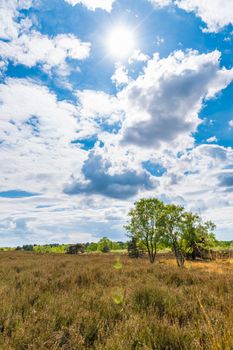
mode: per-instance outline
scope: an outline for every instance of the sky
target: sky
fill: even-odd
[[[97,241],[100,237],[107,236],[114,240],[126,240],[124,228],[128,211],[138,198],[156,197],[167,203],[174,203],[184,206],[186,210],[198,213],[206,220],[213,220],[217,226],[216,235],[219,240],[233,240],[233,12],[233,0],[0,0],[0,246],[14,246],[26,244],[66,243]]]

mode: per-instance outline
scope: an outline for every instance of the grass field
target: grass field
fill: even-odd
[[[118,350],[155,349],[185,349],[189,350],[208,349],[218,350],[233,349],[233,260],[226,261],[187,263],[185,268],[179,270],[173,260],[161,260],[152,265],[146,260],[130,260],[127,256],[101,255],[90,255],[77,256],[27,253],[23,252],[0,252],[0,350],[17,349],[52,349],[97,349]]]

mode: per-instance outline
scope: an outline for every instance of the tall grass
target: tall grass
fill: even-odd
[[[153,265],[144,260],[131,260],[124,256],[102,255],[71,256],[52,254],[44,255],[20,252],[0,252],[0,350],[14,349],[25,350],[60,349],[135,350],[139,349],[152,350],[180,349],[195,350],[201,349],[222,350],[233,349],[233,266],[232,262],[187,263],[187,268],[178,269],[173,260],[164,260]]]

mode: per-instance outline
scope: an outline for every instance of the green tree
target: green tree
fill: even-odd
[[[135,259],[142,257],[144,253],[143,249],[140,244],[135,237],[131,237],[133,238],[128,242],[128,246],[127,248],[128,252],[128,256],[131,258],[137,258]]]
[[[104,238],[101,238],[97,244],[98,250],[102,252],[109,252],[112,248],[112,244],[111,240],[106,237],[102,237]]]
[[[200,216],[196,214],[190,213],[184,213],[184,240],[186,247],[186,254],[187,258],[194,260],[198,257],[204,259],[211,247],[213,247],[216,243],[214,232],[216,227],[214,223],[210,221],[203,222]]]
[[[197,256],[201,258],[205,257],[210,247],[214,245],[215,240],[213,232],[215,228],[215,225],[211,221],[203,222],[200,216],[196,214],[185,212],[183,207],[174,204],[170,204],[165,206],[165,215],[164,219],[165,227],[165,232],[164,237],[166,242],[174,251],[178,267],[179,266],[183,266],[185,262],[185,258],[187,257],[195,260]]]
[[[128,223],[125,228],[129,234],[128,236],[132,239],[142,242],[146,248],[150,262],[154,263],[157,251],[157,246],[159,242],[162,232],[164,225],[163,221],[164,215],[163,216],[164,204],[160,200],[153,198],[148,199],[142,199],[134,203],[134,207],[129,211],[128,215],[130,219]]]
[[[184,237],[183,232],[184,234],[184,207],[172,204],[170,204],[165,206],[164,211],[164,231],[163,238],[168,245],[172,248],[175,254],[176,260],[179,267],[183,267],[185,260],[185,250],[186,250]]]
[[[68,248],[66,252],[68,254],[74,254],[83,253],[85,252],[85,248],[83,244],[76,243],[78,244],[70,245]]]
[[[86,248],[87,253],[88,252],[92,252],[97,251],[98,247],[98,244],[93,242],[89,243],[89,244]]]

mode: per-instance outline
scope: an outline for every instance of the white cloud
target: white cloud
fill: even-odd
[[[207,31],[213,32],[217,32],[224,27],[229,24],[233,24],[233,2],[230,0],[177,0],[176,3],[179,7],[189,12],[194,11],[207,25]]]
[[[162,7],[169,6],[171,3],[172,5],[172,0],[149,0],[154,6],[158,7]]]
[[[10,42],[0,41],[0,55],[6,60],[11,60],[15,63],[19,63],[31,67],[37,64],[43,65],[45,69],[49,69],[54,66],[64,66],[67,58],[71,58],[77,60],[85,59],[89,56],[90,48],[90,44],[82,42],[76,37],[73,35],[58,35],[52,38],[35,31],[33,31],[29,34],[23,34],[16,39]]]
[[[233,119],[229,121],[229,125],[232,129],[233,128]]]
[[[113,203],[106,198],[104,202],[101,198],[92,198],[91,203],[81,196],[75,198],[67,196],[50,196],[44,196],[31,198],[26,200],[24,199],[4,200],[0,198],[0,205],[1,209],[0,218],[0,246],[15,246],[25,244],[40,244],[61,242],[66,243],[71,243],[92,241],[96,241],[104,235],[109,235],[109,232],[115,233],[116,240],[118,237],[122,239],[122,228],[123,224],[122,219],[125,213],[121,204],[116,208],[110,209]],[[120,222],[118,230],[113,228],[113,224],[115,225]],[[113,218],[109,218],[111,212],[115,213]],[[111,219],[112,224],[108,224]]]
[[[64,0],[68,3],[73,6],[78,5],[76,4],[81,4],[85,6],[90,10],[94,11],[99,8],[100,9],[110,12],[111,12],[113,3],[116,1],[114,0]]]
[[[27,28],[31,26],[31,20],[27,19],[18,11],[28,9],[33,5],[34,0],[23,0],[19,1],[15,0],[1,0],[0,5],[0,39],[11,40],[17,37],[19,33],[23,32]]]
[[[209,138],[205,141],[208,143],[211,143],[218,142],[218,140],[216,136],[213,136]]]
[[[126,116],[123,125],[123,142],[126,144],[134,144],[140,147],[151,148],[166,148],[168,144],[172,149],[185,148],[192,146],[193,139],[191,133],[195,132],[198,126],[201,122],[198,116],[206,99],[212,98],[229,84],[233,79],[233,69],[229,70],[220,67],[220,52],[216,51],[206,54],[200,54],[195,51],[181,52],[183,51],[176,51],[164,59],[160,59],[156,54],[153,59],[149,60],[143,74],[139,76],[136,80],[129,83],[129,85],[118,94],[118,98],[122,101]]]
[[[149,0],[154,6],[159,7],[163,7],[168,6],[173,4],[182,9],[188,12],[195,12],[197,16],[201,18],[203,22],[207,23],[207,29],[204,31],[213,32],[217,32],[226,26],[233,23],[233,2],[230,0]]]
[[[114,74],[111,78],[111,79],[116,85],[117,86],[124,85],[128,83],[129,81],[128,71],[124,65],[120,64],[116,64],[116,69]]]
[[[31,30],[32,23],[30,19],[21,15],[18,10],[28,8],[33,5],[33,1],[20,1],[20,3],[15,0],[11,0],[9,3],[5,1],[2,2],[0,10],[0,20],[2,17],[2,22],[0,22],[0,38],[8,40],[0,40],[0,55],[5,62],[10,60],[17,64],[22,64],[31,67],[38,64],[42,65],[44,70],[48,71],[55,66],[62,75],[70,73],[69,72],[65,59],[70,58],[76,60],[82,60],[88,57],[90,52],[91,43],[83,42],[73,34],[62,34],[52,37],[42,34],[35,30]]]
[[[1,186],[0,191],[18,189],[42,193],[57,193],[62,187],[69,177],[74,168],[77,172],[86,156],[83,151],[78,148],[71,145],[71,141],[77,138],[76,130],[79,128],[78,117],[78,111],[75,106],[65,101],[58,101],[55,95],[46,88],[34,82],[21,79],[9,79],[6,83],[0,85],[0,112],[1,116],[0,129],[1,150],[0,148],[1,167],[0,182]]]
[[[4,61],[0,59],[0,76],[1,78],[1,74],[2,76],[5,71],[7,67],[7,63]]]
[[[109,118],[109,116],[118,110],[118,102],[115,96],[108,95],[108,94],[101,91],[89,90],[85,90],[81,91],[77,91],[77,96],[79,101],[80,107],[79,113],[80,112],[83,118],[84,117],[90,117],[94,118],[103,117],[105,116]]]
[[[128,60],[129,65],[130,64],[133,64],[135,62],[146,62],[149,58],[150,57],[139,50],[135,50]]]
[[[217,225],[218,238],[226,239],[230,239],[230,228],[229,223],[232,219],[233,201],[232,193],[233,189],[233,174],[232,170],[233,154],[233,149],[224,147],[217,145],[206,145],[204,144],[186,152],[179,158],[169,158],[166,163],[167,171],[166,175],[161,180],[161,186],[157,192],[170,200],[178,203],[184,205],[186,209],[199,213],[206,219],[214,221]]]
[[[78,136],[81,138],[95,136],[97,133],[99,137],[103,125],[112,127],[116,123],[120,122],[122,119],[122,113],[118,99],[114,96],[109,95],[101,91],[89,90],[85,90],[81,91],[77,91],[78,105],[78,111],[80,116],[80,120]]]

